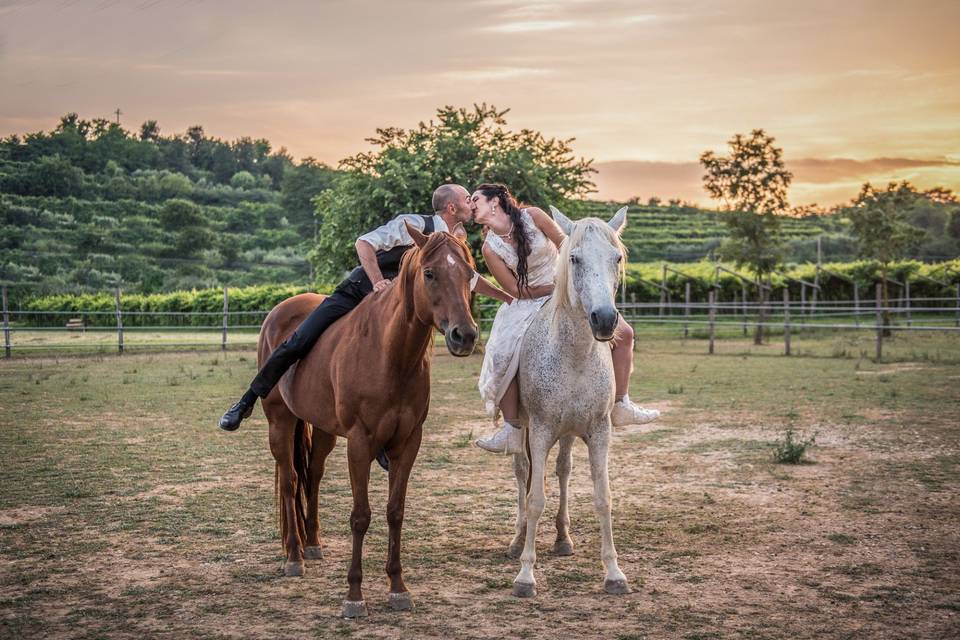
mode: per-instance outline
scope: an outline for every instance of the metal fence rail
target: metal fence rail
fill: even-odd
[[[949,296],[910,299],[908,304],[893,300],[885,307],[881,301],[881,291],[878,284],[874,299],[818,300],[815,307],[807,300],[790,300],[788,290],[784,289],[782,300],[759,303],[741,299],[719,301],[715,289],[709,292],[708,300],[691,300],[687,295],[682,303],[664,299],[658,302],[622,302],[617,306],[625,319],[635,327],[661,327],[667,336],[689,338],[693,329],[699,330],[696,339],[708,339],[707,353],[713,353],[718,333],[740,330],[744,336],[757,327],[783,332],[785,352],[789,356],[791,337],[820,330],[876,332],[878,359],[882,353],[884,337],[891,332],[942,332],[953,334],[960,332],[960,298]],[[116,292],[116,309],[28,311],[8,309],[6,287],[3,287],[3,308],[4,356],[10,358],[14,351],[27,353],[67,350],[114,350],[119,353],[135,349],[157,350],[171,348],[212,348],[249,347],[254,345],[260,325],[270,310],[231,310],[226,289],[224,294],[222,311],[171,311],[123,310],[120,291]],[[498,304],[477,304],[475,309],[481,332],[489,332]],[[89,339],[54,343],[36,336],[65,332],[79,332]],[[129,339],[135,335],[167,334],[183,337],[145,342]],[[33,339],[15,340],[31,334]],[[106,336],[116,333],[114,341]],[[91,340],[87,333],[97,335]]]

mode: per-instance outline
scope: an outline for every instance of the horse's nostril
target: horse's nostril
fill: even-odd
[[[453,327],[450,332],[450,336],[453,341],[457,343],[463,343],[463,338],[460,332],[458,327]]]
[[[591,325],[595,326],[598,325],[599,321],[598,314],[595,312],[591,312],[590,317],[590,321]]]

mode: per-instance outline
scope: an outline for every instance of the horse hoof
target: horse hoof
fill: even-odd
[[[553,549],[554,554],[558,556],[570,556],[574,555],[573,544],[568,540],[561,541],[559,540],[555,542]]]
[[[512,595],[521,598],[530,598],[536,596],[536,589],[535,584],[531,583],[514,582],[513,586]]]
[[[350,601],[348,600],[343,602],[342,615],[343,618],[353,619],[367,617],[368,613],[365,601]]]
[[[515,560],[521,557],[523,550],[524,546],[521,542],[521,544],[511,544],[506,551],[506,555],[510,558]]]
[[[304,575],[304,561],[298,561],[294,562],[288,561],[284,563],[284,575],[288,577],[298,577]]]
[[[321,546],[317,545],[318,546],[309,546],[304,549],[304,558],[308,560],[318,560],[323,559],[323,555]]]
[[[413,603],[409,591],[403,592],[393,592],[389,593],[388,605],[391,610],[396,611],[405,611],[413,609]]]
[[[605,592],[609,594],[620,595],[631,593],[631,590],[626,580],[611,580],[605,580],[604,587]]]

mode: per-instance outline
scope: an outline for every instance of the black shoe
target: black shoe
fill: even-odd
[[[378,463],[385,471],[389,471],[389,461],[385,453],[385,450],[382,450],[377,454],[376,459]]]
[[[254,404],[241,400],[228,409],[219,421],[219,427],[226,431],[234,431],[238,429],[242,421],[252,414]]]

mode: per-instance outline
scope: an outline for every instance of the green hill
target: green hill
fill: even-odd
[[[648,262],[662,260],[674,262],[688,262],[700,260],[718,247],[727,234],[722,212],[710,211],[688,206],[653,206],[640,204],[630,206],[627,226],[622,237],[630,251],[630,262]],[[816,261],[816,238],[821,237],[823,254],[833,260],[847,260],[855,258],[855,245],[847,232],[848,222],[837,214],[799,218],[784,218],[782,225],[784,235],[789,245],[791,259],[796,262]],[[621,204],[592,201],[585,204],[578,216],[593,216],[608,219]]]

